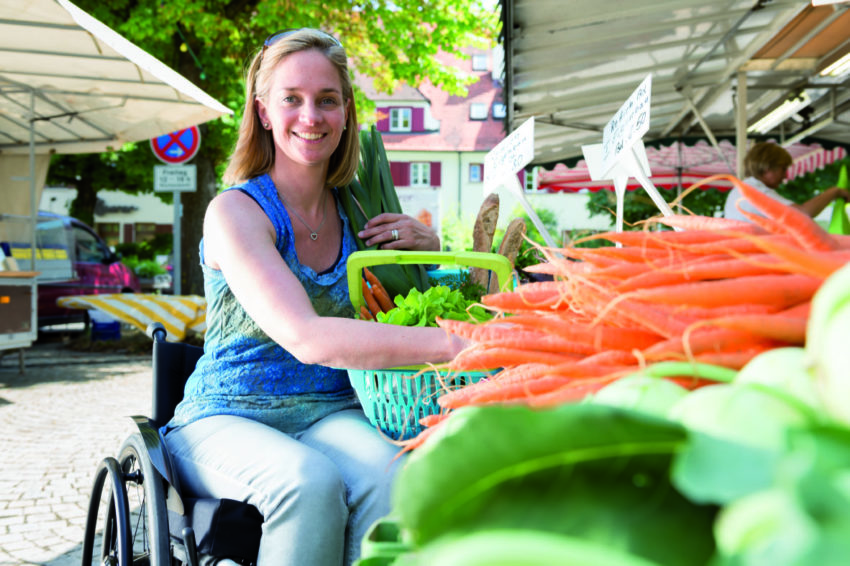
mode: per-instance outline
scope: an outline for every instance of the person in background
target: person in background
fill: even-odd
[[[753,145],[746,155],[744,164],[746,177],[743,182],[779,201],[799,209],[811,217],[817,216],[830,204],[840,198],[850,203],[850,192],[835,186],[828,188],[801,204],[795,203],[777,193],[775,189],[782,183],[793,160],[787,150],[773,142],[760,142]],[[747,220],[737,207],[756,214],[761,214],[748,202],[742,198],[742,193],[734,187],[727,196],[724,211],[725,218]]]
[[[375,369],[450,360],[468,344],[438,328],[408,328],[355,319],[347,288],[346,260],[356,247],[350,224],[338,200],[338,190],[353,178],[359,159],[358,126],[345,51],[337,39],[317,29],[297,29],[270,35],[251,62],[246,79],[246,104],[235,149],[225,173],[225,182],[235,185],[213,198],[206,212],[200,251],[208,309],[204,353],[186,384],[185,395],[163,432],[182,484],[190,496],[237,499],[255,505],[264,518],[258,565],[338,566],[351,563],[359,556],[361,540],[370,524],[390,512],[389,494],[400,448],[383,438],[362,412],[344,368]],[[383,215],[370,221],[360,237],[385,247],[430,250],[440,249],[435,233],[407,215]]]

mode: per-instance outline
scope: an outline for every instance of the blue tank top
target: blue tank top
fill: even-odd
[[[314,402],[325,397],[334,402],[353,399],[353,392],[346,371],[323,366],[303,364],[273,340],[254,322],[234,296],[220,271],[211,268],[203,263],[203,240],[200,251],[207,305],[204,352],[186,385],[184,397],[167,429],[186,424],[206,416],[228,414],[256,418],[257,413],[295,405],[302,397]],[[273,224],[276,236],[275,245],[283,259],[305,288],[318,315],[353,318],[354,311],[349,298],[346,274],[346,259],[356,248],[348,219],[333,192],[343,224],[341,250],[336,264],[320,274],[298,261],[290,219],[273,183],[267,174],[226,190],[242,190],[259,204]]]

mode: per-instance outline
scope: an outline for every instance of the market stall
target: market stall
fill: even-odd
[[[0,170],[3,198],[0,204],[0,219],[30,219],[11,234],[0,232],[0,241],[30,242],[29,258],[40,258],[35,231],[38,205],[51,154],[96,152],[118,149],[127,142],[145,140],[222,116],[232,112],[189,81],[66,0],[0,0],[0,50],[12,55],[3,57],[0,70]],[[24,258],[18,265],[20,270],[40,271],[39,266]]]

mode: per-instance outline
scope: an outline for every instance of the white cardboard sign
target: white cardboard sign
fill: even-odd
[[[556,244],[529,202],[525,196],[525,192],[517,177],[517,172],[531,162],[534,156],[534,117],[532,116],[518,128],[496,146],[485,156],[484,169],[484,197],[496,191],[501,187],[505,187],[518,199],[549,248],[557,248]]]
[[[651,73],[643,81],[620,108],[606,125],[603,131],[602,154],[602,169],[604,174],[610,171],[624,151],[628,151],[649,130],[650,117]]]
[[[534,154],[534,118],[531,117],[485,155],[484,170],[484,196],[498,190],[499,186],[507,184],[506,177],[514,175],[533,160]]]

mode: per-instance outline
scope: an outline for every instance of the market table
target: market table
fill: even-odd
[[[94,309],[105,313],[122,322],[127,323],[143,331],[153,322],[160,322],[166,327],[169,341],[183,341],[190,330],[203,335],[206,329],[205,315],[206,311],[206,303],[204,298],[196,295],[171,295],[124,293],[113,294],[85,295],[60,297],[57,302],[61,307],[81,309]]]

